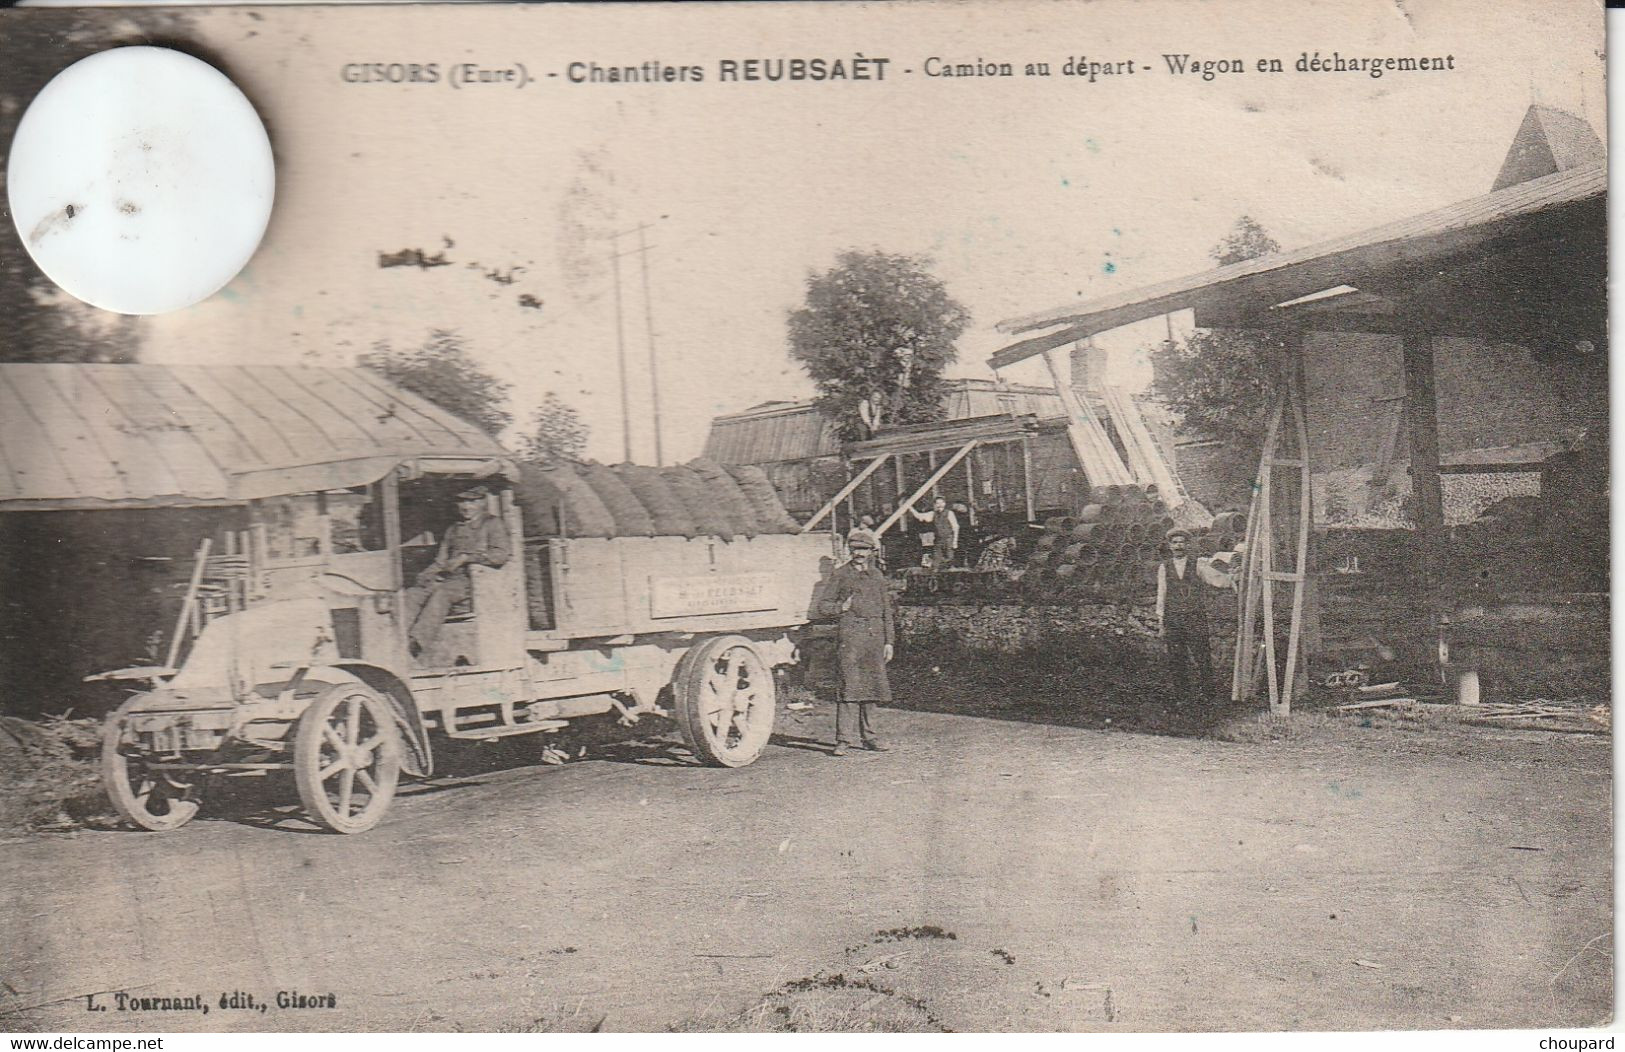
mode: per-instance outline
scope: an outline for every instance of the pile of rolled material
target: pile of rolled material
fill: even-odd
[[[1133,599],[1155,594],[1157,562],[1169,555],[1164,535],[1176,524],[1154,485],[1103,485],[1090,490],[1088,502],[1075,515],[1051,517],[1043,525],[1044,531],[1028,561],[1022,580],[1029,595],[1036,597]],[[1192,554],[1202,556],[1234,552],[1245,540],[1245,513],[1229,512],[1217,516],[1210,527],[1191,530]]]

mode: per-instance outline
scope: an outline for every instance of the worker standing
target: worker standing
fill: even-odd
[[[895,629],[886,579],[872,563],[877,546],[873,532],[855,529],[847,540],[852,559],[834,570],[822,613],[838,617],[838,660],[840,680],[836,709],[834,757],[845,755],[850,747],[860,744],[871,751],[885,751],[890,747],[874,734],[872,706],[891,702],[891,695],[886,666],[893,656]]]
[[[908,511],[915,519],[932,527],[930,531],[921,532],[922,562],[937,572],[945,571],[952,565],[959,538],[959,521],[955,512],[948,507],[946,499],[939,495],[934,499],[932,510],[924,513],[918,512],[911,506]]]
[[[1213,567],[1210,560],[1189,558],[1190,533],[1176,526],[1165,534],[1170,556],[1159,564],[1157,576],[1157,601],[1156,610],[1160,637],[1164,640],[1177,700],[1206,704],[1214,697],[1206,587],[1233,588],[1233,582],[1229,575]],[[1193,671],[1196,679],[1193,691],[1191,680]]]

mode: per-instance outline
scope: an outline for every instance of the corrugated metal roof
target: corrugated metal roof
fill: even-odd
[[[817,411],[812,401],[766,403],[738,413],[714,418],[703,455],[725,464],[767,464],[839,455],[843,448],[832,424]],[[1049,419],[1065,416],[1059,397],[1053,388],[998,383],[990,380],[963,378],[946,381],[948,388],[944,401],[947,420],[959,420],[996,415],[1027,416]]]
[[[795,403],[773,403],[740,413],[715,418],[710,427],[703,455],[720,463],[737,464],[764,464],[836,455],[840,452],[840,441],[832,422],[817,411],[811,401]]]
[[[1469,251],[1495,238],[1527,231],[1533,218],[1587,202],[1602,202],[1608,185],[1606,168],[1594,167],[1555,173],[1408,218],[1295,250],[1251,259],[1191,275],[1000,322],[999,331],[1015,334],[1065,325],[1065,329],[1020,342],[996,353],[989,361],[997,369],[1092,334],[1181,309],[1247,300],[1259,309],[1339,285],[1347,276],[1373,274],[1396,264],[1415,265]]]
[[[508,456],[496,441],[471,424],[365,370],[248,366],[203,366],[0,363],[0,509],[227,503],[268,495],[355,485],[376,480],[402,460],[423,456],[493,458]]]
[[[947,419],[957,420],[994,415],[1030,415],[1045,419],[1062,417],[1066,414],[1058,394],[1053,388],[998,383],[979,379],[955,380],[947,399]]]

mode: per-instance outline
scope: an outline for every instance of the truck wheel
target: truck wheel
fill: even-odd
[[[349,683],[334,686],[314,700],[299,718],[294,741],[294,775],[299,796],[309,817],[331,831],[348,834],[361,833],[375,826],[387,811],[395,792],[401,767],[401,744],[388,703],[364,685]]]
[[[710,638],[698,644],[678,664],[673,685],[679,728],[698,759],[713,766],[742,767],[754,762],[768,743],[775,719],[776,693],[773,671],[747,638],[734,635]]]
[[[196,815],[200,806],[195,783],[177,778],[174,774],[149,769],[128,728],[128,711],[147,696],[138,694],[126,700],[104,723],[100,763],[102,783],[110,802],[121,817],[139,828],[149,831],[167,831],[180,828]]]

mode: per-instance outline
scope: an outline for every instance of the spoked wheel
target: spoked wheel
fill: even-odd
[[[146,696],[134,695],[104,722],[101,757],[101,778],[109,800],[120,816],[135,826],[148,831],[167,831],[180,828],[197,815],[200,806],[198,776],[150,769],[146,758],[137,747],[134,735],[128,732],[129,711]]]
[[[332,831],[351,834],[364,832],[377,824],[388,809],[396,790],[401,764],[400,740],[389,705],[373,691],[359,684],[339,684],[312,701],[299,720],[294,742],[294,772],[297,789],[305,810],[313,820]]]
[[[714,766],[741,767],[752,763],[764,749],[772,733],[775,716],[776,692],[773,672],[749,640],[737,635],[711,638],[699,644],[678,663],[673,688],[679,725],[689,745],[700,760]]]

